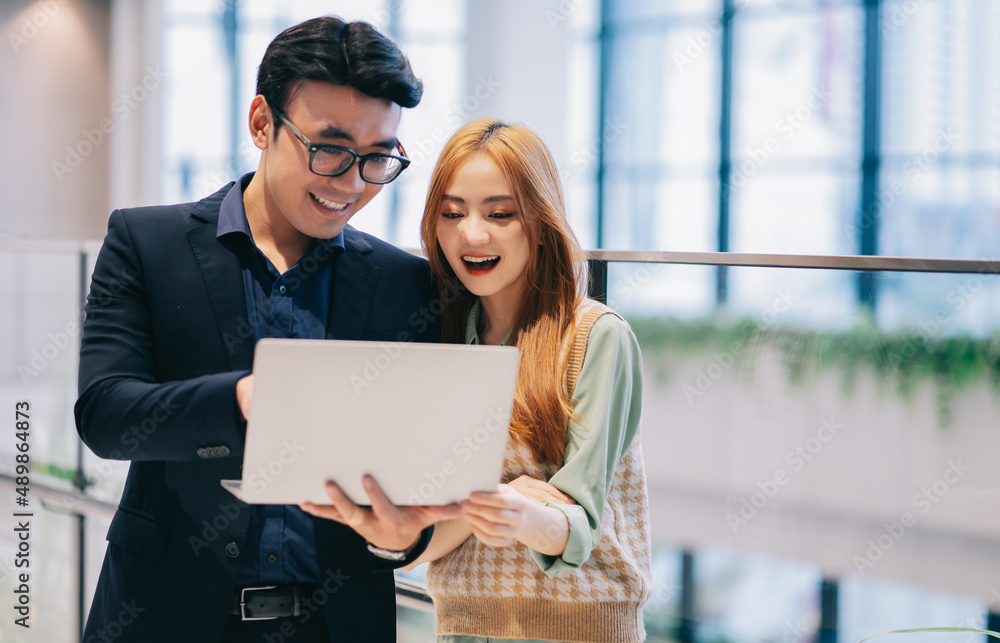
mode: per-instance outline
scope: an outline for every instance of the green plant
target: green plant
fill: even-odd
[[[642,347],[645,362],[653,364],[654,371],[661,377],[669,377],[676,365],[704,355],[721,362],[729,359],[744,364],[763,349],[778,350],[789,382],[802,383],[819,370],[840,372],[845,395],[853,391],[857,374],[862,370],[873,372],[880,385],[908,400],[921,385],[934,385],[939,420],[943,427],[951,421],[951,403],[956,393],[975,382],[990,381],[995,392],[1000,393],[1000,333],[979,338],[966,335],[932,336],[916,328],[889,332],[882,331],[867,317],[858,317],[855,325],[844,330],[821,331],[787,325],[767,325],[749,318],[735,320],[717,316],[687,320],[653,317],[630,318],[630,323]]]

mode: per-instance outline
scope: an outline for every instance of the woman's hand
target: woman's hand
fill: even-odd
[[[495,547],[505,547],[514,540],[518,531],[527,521],[529,506],[536,503],[513,486],[506,484],[499,484],[497,493],[475,492],[470,495],[469,499],[461,503],[462,514],[471,526],[473,534],[483,543]]]
[[[565,504],[578,504],[572,497],[566,494],[550,483],[530,477],[526,475],[522,475],[508,483],[509,486],[514,488],[527,497],[544,505],[546,502],[553,502]]]
[[[546,506],[521,492],[518,487],[522,484],[500,484],[496,493],[479,492],[471,494],[469,499],[461,503],[461,510],[477,539],[488,546],[505,547],[515,540],[542,554],[559,557],[564,552],[569,536],[569,523],[565,514],[558,509]],[[550,491],[536,486],[533,493],[547,498]],[[548,483],[540,483],[549,487]]]

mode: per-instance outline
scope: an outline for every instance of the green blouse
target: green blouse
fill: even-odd
[[[580,567],[600,541],[603,512],[616,468],[635,436],[639,426],[641,410],[642,374],[641,356],[638,343],[628,324],[615,315],[605,314],[593,325],[588,341],[586,354],[574,394],[575,409],[584,425],[570,420],[564,465],[547,481],[573,498],[579,504],[546,503],[566,514],[569,525],[569,538],[562,556],[550,556],[529,550],[541,570],[551,577]],[[471,308],[466,330],[466,344],[480,344],[477,328],[481,314],[481,303],[478,299]],[[501,344],[505,346],[510,339],[509,334]]]

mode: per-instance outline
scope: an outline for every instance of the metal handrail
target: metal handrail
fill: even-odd
[[[587,259],[607,262],[638,263],[662,263],[692,265],[754,267],[871,271],[908,272],[1000,274],[1000,259],[961,259],[849,255],[802,255],[714,252],[637,251],[590,250],[586,252]]]
[[[433,613],[433,601],[426,591],[425,585],[421,582],[413,579],[396,576],[395,579],[397,602],[408,608]]]
[[[894,272],[968,273],[1000,274],[1000,259],[986,258],[938,258],[871,255],[818,255],[718,252],[657,251],[631,251],[592,249],[584,251],[588,260],[622,263],[658,263],[690,265],[813,269]],[[92,253],[100,249],[102,241],[96,240],[37,240],[8,238],[0,240],[0,252],[25,252],[58,253],[71,252]],[[423,255],[420,248],[405,248],[412,254]]]
[[[113,517],[118,507],[117,503],[108,502],[83,494],[72,488],[62,488],[38,482],[37,478],[32,478],[29,494],[41,501],[44,506],[77,515],[98,515],[109,519]],[[0,484],[10,488],[21,486],[15,483],[15,477],[5,473],[0,473]]]
[[[103,242],[99,240],[47,239],[27,239],[0,237],[0,252],[25,253],[61,254],[66,253],[92,253],[100,250]]]

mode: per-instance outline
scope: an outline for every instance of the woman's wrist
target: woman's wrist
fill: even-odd
[[[564,552],[569,536],[569,520],[563,512],[555,508],[546,506],[532,501],[525,507],[525,522],[515,534],[516,539],[530,548],[542,554],[552,556],[560,556]]]

